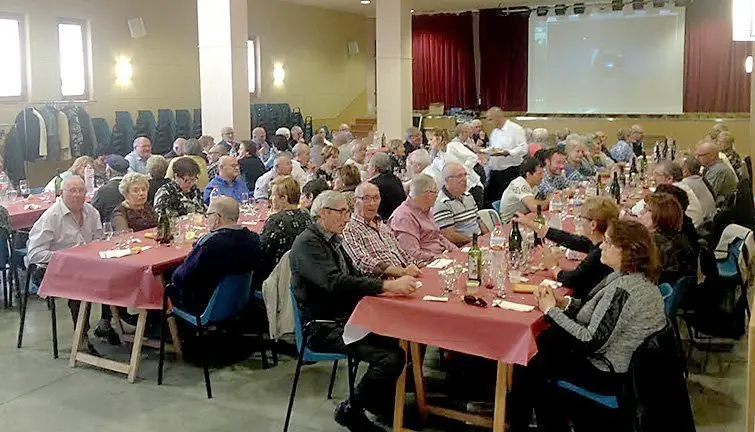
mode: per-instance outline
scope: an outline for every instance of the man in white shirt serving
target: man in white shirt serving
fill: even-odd
[[[519,174],[519,168],[523,161],[523,157],[527,154],[527,144],[524,129],[519,125],[505,118],[503,110],[497,106],[487,110],[486,118],[493,124],[494,128],[490,136],[490,159],[488,165],[490,169],[490,178],[486,195],[486,207],[490,206],[494,201],[499,199],[508,186]]]

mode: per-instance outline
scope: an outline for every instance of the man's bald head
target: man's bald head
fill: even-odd
[[[146,137],[139,137],[134,140],[133,145],[134,152],[141,158],[146,160],[151,155],[152,151],[152,145],[150,139]]]
[[[370,182],[362,182],[356,187],[355,192],[355,196],[362,196],[364,193],[377,192],[379,193],[379,188],[374,184]]]
[[[261,127],[258,127],[253,129],[252,135],[252,139],[255,141],[264,141],[266,138],[266,133],[265,129]]]
[[[709,167],[718,161],[718,149],[715,143],[707,139],[706,139],[699,142],[695,150],[695,156],[701,165],[705,167]]]
[[[177,156],[181,156],[185,155],[185,145],[187,140],[184,138],[178,137],[180,138],[175,139],[172,147],[174,152]]]
[[[237,201],[230,197],[224,196],[219,196],[210,201],[207,213],[209,215],[215,213],[220,220],[213,229],[217,229],[226,226],[237,224],[239,217],[239,206]]]
[[[84,180],[77,175],[71,175],[62,181],[62,191],[61,198],[66,207],[73,212],[77,213],[81,211],[84,206],[86,198],[86,188]]]

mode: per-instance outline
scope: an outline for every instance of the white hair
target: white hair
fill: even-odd
[[[300,152],[306,149],[307,150],[309,150],[309,146],[307,144],[303,143],[298,143],[293,147],[292,151],[295,156],[298,156],[299,152]]]
[[[319,194],[315,199],[312,204],[310,210],[310,215],[314,218],[318,218],[323,208],[330,207],[334,207],[338,203],[347,201],[346,197],[343,193],[336,191],[330,190],[326,190]]]
[[[413,178],[410,184],[410,192],[409,194],[411,198],[415,198],[424,193],[430,190],[438,188],[435,180],[431,176],[424,174],[419,174]]]
[[[118,189],[121,195],[125,197],[128,193],[129,189],[135,184],[143,184],[148,190],[149,186],[149,180],[148,176],[140,173],[132,172],[125,175],[120,182],[118,186]]]
[[[425,167],[429,166],[431,164],[431,160],[430,155],[428,151],[424,149],[417,149],[409,154],[408,159]]]
[[[533,130],[532,135],[532,141],[533,143],[544,144],[548,141],[549,135],[548,130],[544,128],[537,128]]]
[[[284,127],[281,127],[276,130],[275,135],[283,136],[287,138],[285,139],[290,139],[291,137],[291,132],[288,128]]]

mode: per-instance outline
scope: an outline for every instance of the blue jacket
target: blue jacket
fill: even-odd
[[[210,198],[210,194],[214,188],[217,188],[220,194],[222,195],[231,197],[240,202],[242,199],[242,193],[249,193],[249,190],[245,181],[241,176],[237,176],[230,184],[228,182],[218,175],[210,181],[205,188],[203,197],[205,204],[209,204]]]

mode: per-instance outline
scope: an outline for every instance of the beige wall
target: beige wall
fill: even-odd
[[[300,107],[304,115],[313,117],[316,127],[323,122],[332,126],[339,121],[351,121],[366,114],[366,89],[367,59],[374,49],[368,46],[367,27],[370,22],[367,17],[273,0],[249,0],[249,35],[260,37],[260,44],[262,92],[260,97],[251,99],[253,103],[288,102],[293,107]],[[272,66],[277,62],[282,63],[285,71],[285,83],[280,89],[273,86]],[[347,45],[348,41],[358,41],[360,53],[355,56],[348,56]],[[350,111],[351,117],[341,116],[342,112],[357,101],[360,109]]]

